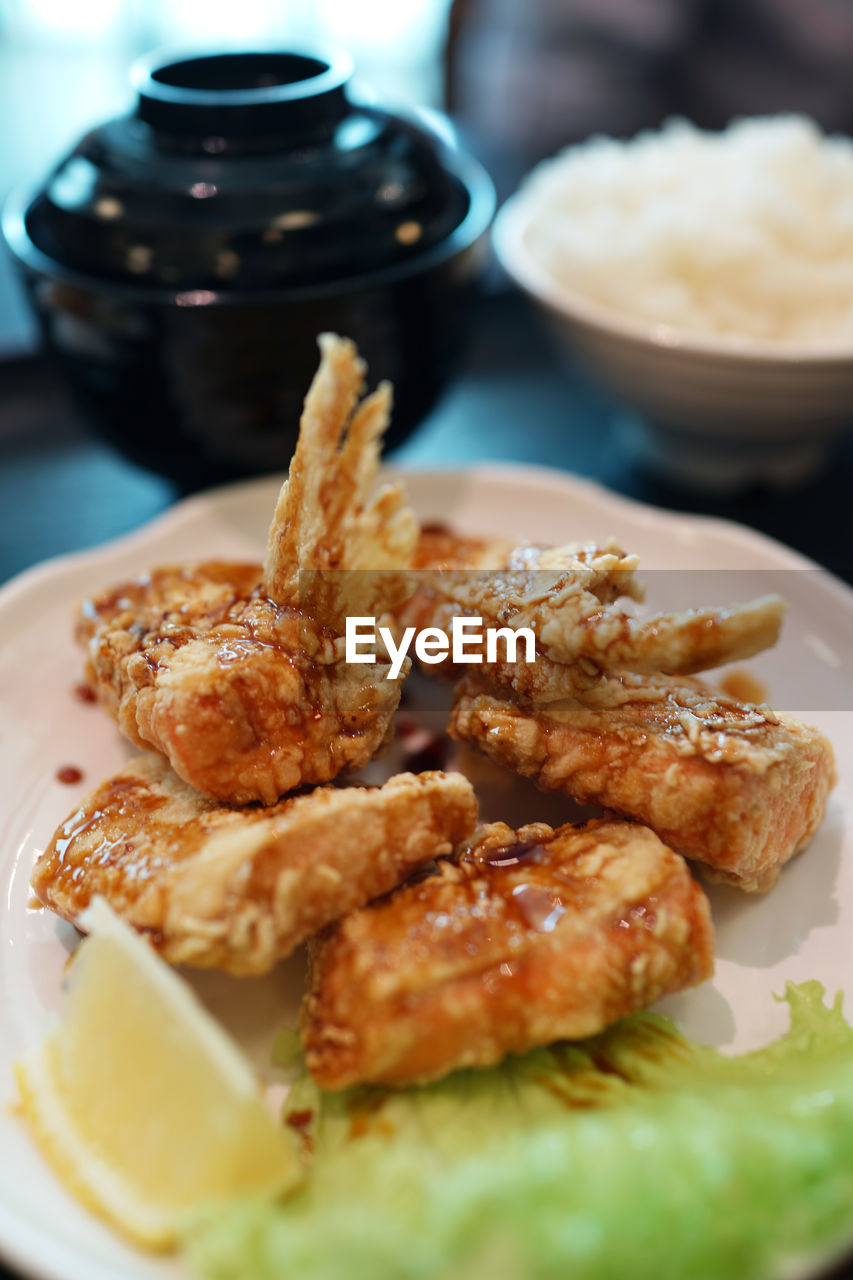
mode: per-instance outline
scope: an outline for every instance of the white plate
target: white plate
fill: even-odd
[[[445,519],[465,529],[551,541],[612,535],[641,556],[646,573],[652,605],[684,606],[780,588],[792,606],[778,649],[749,664],[778,706],[796,710],[826,733],[835,745],[840,776],[825,823],[808,851],[784,870],[780,883],[767,898],[751,898],[726,889],[712,891],[719,957],[714,982],[664,1003],[689,1035],[737,1051],[764,1043],[784,1028],[785,1012],[772,998],[788,980],[820,979],[831,992],[853,984],[853,683],[848,662],[853,634],[853,592],[794,553],[750,531],[725,523],[665,513],[628,502],[577,479],[539,469],[486,467],[470,471],[406,473],[413,503],[423,519]],[[155,564],[200,558],[259,558],[278,486],[272,479],[250,482],[191,499],[128,538],[94,551],[50,562],[20,577],[0,594],[0,891],[0,1215],[0,1252],[14,1267],[53,1280],[150,1280],[180,1273],[177,1264],[153,1260],[131,1250],[69,1198],[44,1164],[6,1100],[13,1098],[12,1062],[39,1040],[58,1005],[69,934],[49,913],[28,911],[30,866],[53,832],[87,788],[121,765],[128,752],[108,718],[72,696],[81,661],[70,640],[70,610],[77,597]],[[260,1062],[266,1059],[273,1031],[292,1012],[299,974],[285,965],[271,979],[251,982],[207,974],[193,980],[197,989]],[[520,784],[516,795],[489,785],[488,769],[482,776],[490,810],[500,793],[506,808],[553,821],[561,801]],[[57,782],[56,769],[69,763],[83,769],[84,781],[72,787]]]

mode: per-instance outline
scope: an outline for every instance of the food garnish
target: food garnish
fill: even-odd
[[[278,1125],[265,1108],[255,1074],[237,1046],[197,1000],[193,992],[102,899],[96,899],[80,922],[89,933],[74,955],[61,1020],[42,1043],[17,1064],[16,1072],[24,1113],[44,1153],[68,1189],[129,1237],[151,1249],[173,1246],[187,1214],[205,1202],[255,1193],[275,1195],[291,1191],[303,1176],[300,1153],[291,1131]]]
[[[194,1269],[210,1280],[340,1280],[435,1280],[661,1280],[661,1276],[698,1280],[758,1280],[806,1273],[840,1249],[853,1228],[853,1032],[842,1016],[840,996],[827,1008],[818,982],[787,986],[791,1020],[789,1033],[763,1050],[732,1058],[685,1039],[669,1020],[648,1012],[634,1015],[592,1040],[541,1049],[488,1070],[459,1072],[434,1085],[404,1090],[372,1088],[325,1094],[304,1076],[288,1101],[288,1112],[311,1117],[309,1136],[314,1150],[306,1185],[282,1207],[251,1200],[203,1215],[189,1235],[186,1253]]]

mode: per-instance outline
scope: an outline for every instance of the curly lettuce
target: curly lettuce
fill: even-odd
[[[192,1266],[208,1280],[436,1280],[661,1280],[724,1280],[794,1274],[853,1236],[853,1031],[842,1016],[841,999],[827,1007],[819,983],[787,988],[790,1031],[767,1049],[731,1058],[685,1039],[668,1019],[644,1012],[587,1041],[539,1050],[487,1071],[460,1072],[434,1085],[400,1091],[368,1089],[325,1095],[303,1076],[292,1091],[286,1112],[313,1149],[307,1185],[285,1204],[256,1201],[214,1207],[193,1225],[185,1245]]]

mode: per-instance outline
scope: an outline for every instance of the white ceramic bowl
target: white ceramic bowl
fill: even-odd
[[[853,348],[809,345],[695,335],[660,324],[649,323],[610,310],[564,287],[530,252],[527,236],[538,209],[523,189],[503,206],[492,231],[496,255],[509,276],[539,305],[561,343],[629,408],[637,412],[621,425],[629,447],[657,471],[685,484],[717,492],[732,492],[757,481],[780,489],[808,480],[825,462],[831,439],[853,423]]]

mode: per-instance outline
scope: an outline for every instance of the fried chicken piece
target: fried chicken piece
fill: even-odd
[[[667,843],[687,857],[705,863],[717,877],[748,891],[765,891],[773,886],[784,863],[806,846],[822,820],[835,775],[833,749],[821,734],[788,715],[740,702],[690,679],[623,674],[608,681],[597,708],[530,709],[507,699],[474,677],[459,684],[449,728],[454,739],[477,746],[491,759],[532,780],[543,790],[561,792],[584,804],[598,805],[649,825]]]
[[[634,576],[639,557],[626,555],[612,539],[602,548],[596,543],[572,543],[561,546],[518,545],[506,539],[458,535],[444,525],[427,525],[421,532],[413,557],[412,568],[421,571],[416,578],[423,594],[422,607],[439,609],[448,604],[456,604],[464,609],[467,595],[474,607],[483,594],[494,603],[512,581],[529,587],[535,580],[532,575],[541,573],[541,583],[556,581],[570,573],[585,582],[587,591],[603,606],[624,596],[640,601],[644,596],[644,587]],[[422,625],[430,625],[429,616],[425,614]]]
[[[500,611],[496,598],[506,590],[509,581],[520,576],[527,579],[540,568],[548,570],[552,582],[555,570],[563,572],[572,566],[585,575],[590,592],[601,606],[611,604],[621,595],[642,599],[642,587],[633,576],[638,558],[625,556],[612,542],[604,549],[593,543],[574,543],[558,548],[517,546],[508,540],[460,536],[441,524],[423,529],[412,561],[418,588],[396,613],[402,627],[437,627],[449,634],[454,616],[479,616],[487,626],[501,626],[496,613],[483,615],[484,597]],[[496,662],[484,662],[480,668],[528,697],[548,702],[575,695],[599,679],[599,667],[576,665],[561,667],[545,657],[539,669],[518,668],[515,660],[509,660],[503,644]],[[430,664],[430,674],[459,679],[467,670],[447,657],[442,663]]]
[[[596,562],[599,572],[590,575],[590,589],[594,590],[602,603],[609,602],[622,595],[641,600],[644,588],[633,575],[639,563],[637,556],[627,556],[611,538],[604,548],[593,542],[576,542],[557,547],[530,543],[522,544],[503,538],[488,538],[481,535],[460,535],[444,524],[435,523],[422,526],[413,557],[413,568],[421,570],[469,570],[512,571],[540,569],[544,571],[559,571],[569,569],[579,563],[587,568]]]
[[[361,768],[383,744],[400,697],[400,681],[387,679],[390,667],[379,659],[374,665],[346,663],[343,639],[315,624],[297,609],[273,603],[257,588],[261,568],[212,562],[188,568],[161,568],[82,604],[77,625],[77,638],[87,645],[86,675],[123,733],[139,747],[160,749],[182,779],[221,803],[275,802],[280,796],[307,783],[326,782],[345,770]]]
[[[412,589],[405,575],[417,537],[416,522],[398,486],[387,486],[371,497],[379,459],[379,439],[387,424],[390,392],[386,385],[357,407],[364,369],[351,343],[325,334],[321,339],[322,363],[306,400],[297,449],[273,519],[265,568],[212,562],[189,568],[163,568],[83,602],[78,612],[77,639],[87,647],[87,676],[123,731],[136,745],[162,751],[181,778],[222,803],[272,802],[301,785],[330,781],[343,770],[363,767],[384,742],[400,695],[400,679],[392,680],[381,649],[375,663],[347,664],[344,645],[345,616],[352,611],[381,617]]]
[[[312,933],[374,897],[388,892],[419,866],[447,852],[475,829],[477,809],[473,789],[462,775],[436,772],[397,775],[377,788],[324,788],[285,800],[271,808],[232,809],[204,798],[176,777],[163,758],[152,754],[136,759],[93,791],[59,828],[34,867],[31,886],[43,904],[74,924],[94,896],[101,895],[171,963],[221,968],[235,974],[263,974]]]
[[[751,656],[771,646],[777,641],[785,606],[780,597],[770,594],[745,605],[693,609],[635,619],[615,603],[622,597],[642,600],[643,588],[636,578],[637,556],[627,555],[616,544],[574,543],[559,547],[513,546],[504,541],[460,537],[445,529],[435,529],[422,536],[413,562],[420,569],[418,590],[401,610],[401,622],[421,628],[433,626],[449,632],[454,614],[479,617],[485,627],[534,630],[537,648],[536,666],[518,663],[501,640],[496,658],[478,663],[480,672],[494,683],[536,704],[583,698],[601,684],[604,673],[622,669],[649,673],[690,674]],[[438,668],[444,676],[464,674],[448,660]]]
[[[301,1028],[308,1067],[322,1088],[339,1089],[362,1083],[398,1085],[429,1081],[461,1067],[483,1067],[558,1039],[586,1037],[667,994],[703,982],[712,972],[713,941],[708,902],[681,859],[644,826],[604,819],[556,829],[538,823],[514,831],[501,822],[481,828],[454,861],[441,861],[438,875],[402,887],[389,897],[351,914],[316,941],[309,993],[303,1005]]]
[[[280,492],[269,534],[263,582],[266,593],[275,602],[296,605],[314,620],[343,632],[346,617],[357,615],[381,616],[401,603],[414,589],[407,574],[418,539],[418,524],[400,484],[385,484],[374,493],[380,462],[381,440],[390,419],[391,387],[386,381],[359,405],[366,369],[352,342],[326,333],[319,337],[321,364],[306,398],[298,442],[288,476]]]

